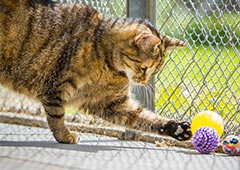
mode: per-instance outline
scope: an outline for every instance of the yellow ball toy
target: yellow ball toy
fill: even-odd
[[[219,137],[221,137],[223,133],[224,129],[224,125],[223,118],[218,114],[212,111],[202,111],[196,115],[192,121],[191,128],[192,134],[194,134],[198,128],[203,127],[203,126],[212,128],[217,132]]]

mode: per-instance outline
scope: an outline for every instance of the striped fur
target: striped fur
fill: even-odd
[[[164,62],[166,49],[186,45],[182,42],[159,34],[157,30],[148,22],[144,20],[128,18],[106,19],[99,14],[96,10],[91,7],[78,4],[69,5],[65,4],[58,4],[48,0],[0,0],[0,83],[14,90],[25,94],[42,102],[46,112],[49,126],[53,134],[57,141],[65,143],[78,143],[78,138],[76,134],[70,132],[64,123],[64,107],[73,104],[79,106],[79,108],[109,121],[123,126],[156,133],[169,135],[180,140],[185,140],[190,138],[189,124],[185,122],[178,122],[161,117],[141,107],[137,102],[132,100],[129,94],[129,89],[130,83],[142,85],[146,85],[152,74],[159,70]],[[180,134],[174,133],[179,130],[179,125],[184,131]]]

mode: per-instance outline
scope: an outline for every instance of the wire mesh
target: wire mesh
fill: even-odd
[[[223,1],[219,0],[210,1],[202,0],[182,0],[180,1],[170,0],[157,1],[157,26],[161,32],[180,39],[185,40],[188,44],[188,48],[177,50],[170,52],[162,72],[156,77],[156,107],[159,114],[172,118],[184,119],[189,120],[197,113],[202,110],[212,110],[218,112],[224,118],[225,124],[225,131],[228,133],[235,133],[239,134],[240,113],[239,101],[240,103],[240,64],[239,60],[240,56],[239,49],[240,51],[240,2],[232,0]]]
[[[239,134],[240,114],[240,85],[240,59],[240,45],[240,2],[236,0],[229,0],[225,1],[221,0],[208,1],[204,0],[156,0],[156,24],[160,32],[184,40],[188,43],[188,48],[176,50],[169,52],[163,70],[155,77],[155,102],[156,112],[161,115],[166,117],[178,119],[184,119],[190,121],[195,114],[202,110],[212,110],[221,114],[225,121],[225,134],[234,133]],[[40,104],[32,101],[5,88],[0,87],[0,111],[27,112],[33,114],[43,114],[43,109]],[[113,1],[109,0],[78,0],[78,2],[91,5],[107,17],[126,17],[126,0],[120,0]],[[59,0],[60,2],[71,3],[77,2],[75,0]]]
[[[83,4],[87,4],[92,6],[96,9],[106,17],[125,17],[126,15],[126,2],[123,0],[114,0],[116,1],[108,0],[55,0],[62,3],[74,3],[78,2]]]

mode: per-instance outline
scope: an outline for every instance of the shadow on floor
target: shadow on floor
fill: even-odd
[[[142,147],[134,146],[115,146],[105,145],[101,144],[101,145],[96,144],[90,145],[92,144],[89,144],[91,142],[97,143],[99,141],[83,141],[78,144],[64,144],[58,143],[54,141],[0,141],[0,146],[5,147],[28,147],[47,148],[53,149],[68,150],[84,152],[91,152],[108,151],[118,150],[127,149],[131,149],[158,150],[163,150],[160,148],[147,148],[143,146]],[[107,142],[112,142],[108,140]],[[87,144],[83,144],[85,143],[89,143]]]

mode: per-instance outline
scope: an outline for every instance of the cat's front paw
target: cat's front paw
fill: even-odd
[[[169,120],[171,121],[168,121],[166,125],[164,127],[165,133],[170,136],[178,140],[182,141],[190,139],[192,136],[191,130],[190,123],[184,121],[182,122],[178,122],[174,120]]]
[[[69,132],[71,133],[66,134],[62,134],[56,133],[53,134],[56,140],[60,143],[75,144],[77,144],[80,140],[79,136],[75,133]]]
[[[73,144],[77,144],[80,140],[79,136],[75,133],[68,133],[70,134],[66,135],[67,143]]]

